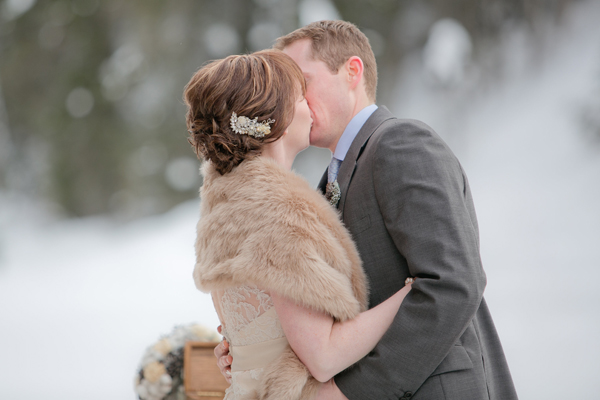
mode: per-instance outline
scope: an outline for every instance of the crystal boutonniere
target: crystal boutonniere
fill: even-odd
[[[339,185],[337,180],[334,181],[329,183],[327,183],[325,196],[331,205],[335,207],[338,203],[341,197],[341,193]]]

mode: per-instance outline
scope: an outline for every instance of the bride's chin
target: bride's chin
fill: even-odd
[[[307,134],[306,138],[306,142],[305,140],[304,147],[301,149],[303,150],[307,149],[310,145],[310,138]]]

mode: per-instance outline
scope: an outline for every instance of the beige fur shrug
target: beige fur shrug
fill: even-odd
[[[265,290],[284,294],[297,303],[329,314],[341,321],[352,318],[365,309],[367,304],[367,291],[366,280],[356,248],[333,207],[301,177],[281,167],[274,161],[264,156],[245,161],[225,175],[220,175],[209,161],[203,167],[204,182],[201,191],[201,217],[197,226],[196,254],[197,260],[194,271],[194,279],[197,287],[203,292],[252,283]],[[261,399],[307,399],[313,396],[316,382],[290,349],[263,376]]]

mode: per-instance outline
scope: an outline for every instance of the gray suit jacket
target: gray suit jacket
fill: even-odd
[[[418,278],[403,303],[390,329],[371,353],[356,364],[335,377],[336,384],[350,400],[421,399],[477,400],[482,399],[511,400],[517,397],[497,333],[483,297],[486,280],[480,259],[478,229],[474,207],[465,173],[453,153],[431,128],[418,121],[397,119],[384,107],[379,107],[364,125],[353,142],[340,168],[338,179],[342,194],[338,207],[344,222],[357,244],[371,288],[369,307],[374,307],[402,288],[406,277],[413,276]],[[323,190],[326,180],[326,172],[319,186]]]

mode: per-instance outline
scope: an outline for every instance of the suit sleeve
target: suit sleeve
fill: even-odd
[[[397,249],[407,261],[410,274],[418,278],[401,306],[390,329],[370,354],[335,378],[336,384],[350,400],[410,398],[409,393],[415,393],[450,351],[474,316],[480,304],[486,282],[480,260],[477,225],[464,174],[458,161],[442,140],[426,126],[421,124],[395,122],[391,128],[380,134],[376,132],[371,139],[370,150],[365,150],[366,161],[361,158],[361,162],[372,162],[374,192],[387,230]]]

